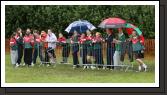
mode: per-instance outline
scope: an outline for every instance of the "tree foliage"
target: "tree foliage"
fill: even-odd
[[[9,5],[5,6],[5,33],[6,37],[9,37],[13,31],[15,31],[18,26],[24,30],[27,28],[42,30],[47,30],[45,29],[52,28],[56,34],[58,32],[62,32],[64,33],[65,28],[72,22],[80,19],[84,19],[87,20],[96,26],[98,26],[103,19],[110,17],[119,17],[126,20],[126,21],[135,25],[139,27],[142,31],[145,37],[150,38],[154,38],[155,34],[155,29],[154,31],[155,23],[155,7],[150,5],[135,6],[131,5],[127,6],[123,5],[119,6],[113,5],[100,5],[102,6],[96,5],[75,5],[71,6],[67,5]],[[102,32],[102,29],[98,29],[95,31],[99,31]]]

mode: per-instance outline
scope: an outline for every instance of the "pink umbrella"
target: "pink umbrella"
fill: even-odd
[[[120,18],[114,17],[115,18],[110,18],[106,19],[100,23],[101,24],[97,27],[104,28],[119,28],[124,27],[124,26],[126,22],[126,21]]]

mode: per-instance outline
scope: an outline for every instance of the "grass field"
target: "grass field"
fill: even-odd
[[[100,70],[94,69],[96,70],[89,70],[91,69],[84,70],[81,68],[73,69],[71,64],[61,64],[57,64],[55,68],[51,67],[38,67],[39,63],[37,63],[35,67],[30,67],[32,68],[25,67],[13,68],[10,62],[10,57],[9,53],[6,53],[5,58],[5,75],[6,83],[154,83],[155,79],[155,70],[154,72],[155,63],[154,56],[146,56],[145,58],[145,62],[148,66],[148,71],[146,72],[136,72],[131,70],[126,72],[118,70],[111,71],[109,70]],[[61,56],[58,56],[58,62],[60,62],[61,58]],[[134,64],[134,69],[137,69],[137,64]],[[69,61],[71,63],[72,63],[71,57]],[[128,62],[127,60],[124,62]]]

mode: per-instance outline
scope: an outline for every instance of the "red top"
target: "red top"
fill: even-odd
[[[10,41],[10,46],[16,45],[16,39],[15,38],[11,38]]]
[[[25,44],[26,43],[30,43],[33,47],[34,43],[34,42],[33,38],[34,39],[33,35],[29,34],[31,35],[27,36],[28,35],[24,36],[23,40]]]
[[[41,40],[39,36],[37,36],[36,38],[35,36],[35,41],[39,43],[41,42]]]
[[[86,37],[82,38],[79,38],[79,43],[83,44],[86,40]]]
[[[66,42],[66,38],[65,37],[61,37],[57,39],[59,40],[57,41],[64,43]]]
[[[86,36],[86,40],[93,40],[94,37],[92,36]]]
[[[94,43],[103,41],[103,38],[99,36],[100,37],[94,37],[93,40]]]

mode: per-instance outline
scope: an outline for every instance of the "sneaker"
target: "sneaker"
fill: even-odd
[[[51,65],[47,64],[47,68],[48,67]]]
[[[140,65],[139,64],[138,68],[139,73],[142,69]]]
[[[15,67],[19,67],[19,64],[17,62]]]
[[[91,65],[91,69],[93,70],[97,67],[92,66]]]
[[[31,65],[33,68],[34,65],[32,61]]]
[[[22,66],[25,66],[27,64],[23,63]]]
[[[83,70],[86,69],[87,66],[85,66],[84,65]]]
[[[73,69],[77,68],[76,67],[76,65],[73,65]]]
[[[147,65],[144,65],[143,68],[144,72],[148,71],[147,70]]]
[[[107,68],[103,67],[103,71],[104,70]]]

